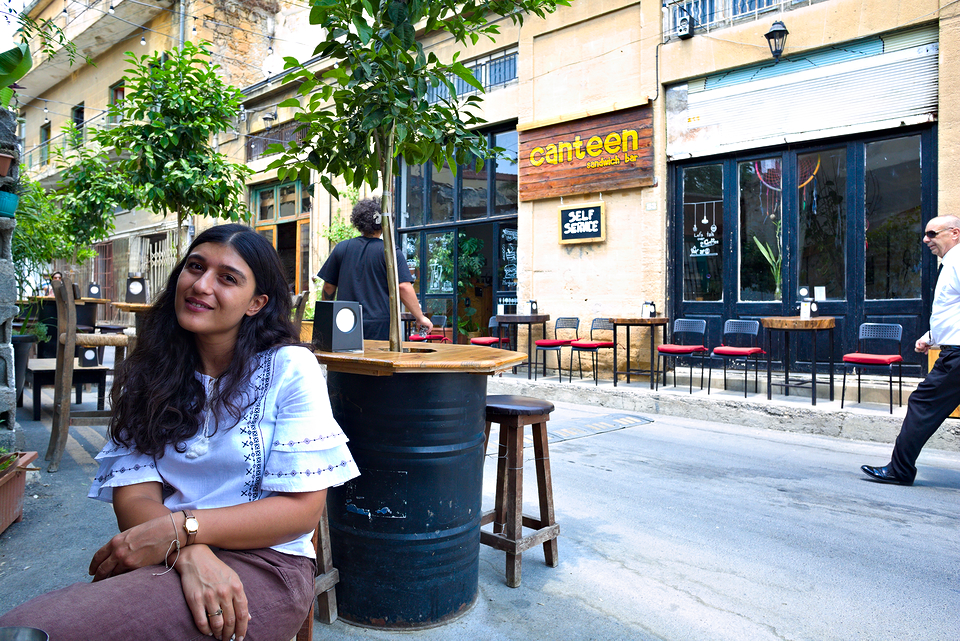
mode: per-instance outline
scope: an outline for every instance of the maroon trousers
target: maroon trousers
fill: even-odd
[[[55,641],[67,641],[153,639],[169,641],[207,639],[196,627],[182,591],[179,574],[175,570],[161,576],[152,576],[164,566],[150,566],[94,583],[78,583],[40,596],[12,610],[0,618],[0,626],[24,626],[42,629]],[[307,615],[314,595],[315,564],[311,559],[283,554],[269,548],[249,551],[216,550],[216,555],[237,573],[244,587],[251,618],[244,641],[288,641],[296,635]]]

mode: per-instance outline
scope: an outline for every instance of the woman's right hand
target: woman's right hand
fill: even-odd
[[[152,519],[123,531],[111,538],[109,542],[99,549],[92,559],[88,569],[95,582],[145,566],[163,564],[168,551],[171,555],[170,562],[176,554],[171,548],[172,541],[175,536],[179,539],[181,530],[171,518],[171,513]]]
[[[193,615],[196,626],[202,633],[223,640],[234,638],[239,641],[245,636],[250,618],[248,606],[242,583],[235,571],[220,560],[207,545],[198,544],[184,548],[175,567],[180,574],[184,596]]]

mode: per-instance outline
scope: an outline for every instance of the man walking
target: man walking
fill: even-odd
[[[909,398],[907,411],[889,463],[883,467],[861,466],[862,471],[877,481],[907,485],[913,484],[917,471],[915,464],[922,447],[960,403],[960,249],[955,249],[960,242],[960,218],[950,214],[931,219],[926,225],[923,241],[933,254],[941,258],[941,265],[937,280],[930,320],[930,331],[915,342],[915,351],[926,354],[933,345],[941,350],[934,367]]]
[[[376,199],[365,199],[357,202],[351,213],[351,224],[361,232],[361,236],[339,242],[317,275],[324,280],[322,300],[333,300],[338,293],[340,300],[356,301],[361,303],[364,339],[389,340],[390,319],[386,264],[382,234],[380,202]],[[399,284],[400,300],[415,317],[418,325],[432,330],[433,324],[422,312],[412,283],[414,279],[401,252],[397,249],[397,268]]]

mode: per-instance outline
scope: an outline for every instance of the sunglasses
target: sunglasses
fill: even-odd
[[[954,229],[958,229],[955,227],[949,227],[939,230],[928,230],[924,232],[925,238],[932,239],[942,232]]]

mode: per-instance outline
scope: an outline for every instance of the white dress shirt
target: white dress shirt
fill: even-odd
[[[937,281],[930,320],[929,342],[934,345],[943,345],[960,346],[960,245],[956,245],[945,253],[942,259],[942,268]]]

